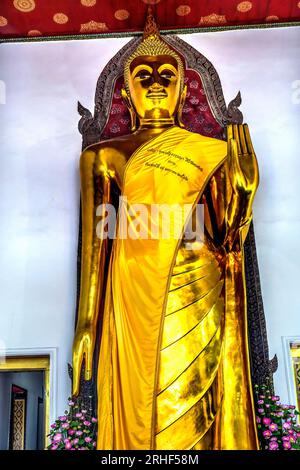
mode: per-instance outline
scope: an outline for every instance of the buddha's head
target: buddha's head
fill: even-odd
[[[176,123],[182,126],[181,117],[181,109],[185,97],[186,89],[184,86],[184,67],[180,57],[160,36],[156,25],[151,14],[148,13],[148,16],[143,39],[136,49],[126,61],[124,70],[125,90],[122,90],[122,95],[128,105],[132,120],[132,130],[135,130],[136,115],[141,125],[146,124],[159,127],[165,124]]]

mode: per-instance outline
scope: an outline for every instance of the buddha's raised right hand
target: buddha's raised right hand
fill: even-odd
[[[228,151],[229,176],[233,190],[241,195],[248,195],[251,199],[252,202],[259,183],[259,175],[257,159],[252,143],[249,131],[248,124],[236,125],[230,124],[227,127]]]
[[[85,325],[81,326],[79,325],[77,326],[73,345],[73,390],[72,392],[73,396],[78,396],[80,389],[80,380],[81,370],[83,359],[85,359],[85,380],[90,380],[92,376],[93,356],[95,344],[95,330],[93,325]]]

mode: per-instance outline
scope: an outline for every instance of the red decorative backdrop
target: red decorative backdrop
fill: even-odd
[[[90,33],[125,32],[142,31],[145,19],[147,6],[151,4],[161,29],[181,29],[195,27],[248,25],[262,23],[274,23],[300,21],[300,0],[253,0],[249,1],[237,0],[79,0],[0,0],[0,37],[15,37],[86,34]]]

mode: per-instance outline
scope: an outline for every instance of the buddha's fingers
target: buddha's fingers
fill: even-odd
[[[234,138],[233,135],[233,129],[232,124],[228,124],[227,129],[227,138],[228,148],[230,145],[230,141]]]
[[[241,148],[242,153],[245,157],[249,153],[246,141],[246,137],[244,133],[244,127],[243,125],[239,125],[238,128],[239,133],[239,137]]]
[[[237,143],[237,146],[238,154],[241,154],[242,152],[240,143],[239,126],[236,124],[234,124],[233,127],[233,136]]]
[[[246,124],[243,125],[243,126],[245,138],[248,150],[249,153],[251,154],[255,154],[255,153],[251,138],[248,125]]]
[[[73,396],[78,396],[80,389],[80,376],[83,358],[83,346],[81,341],[78,348],[74,349],[76,352],[73,353],[73,388],[72,392]]]
[[[229,169],[231,166],[232,155],[231,154],[231,142],[233,138],[233,132],[232,125],[230,124],[228,124],[227,129],[227,168]]]
[[[92,344],[91,344],[90,340],[87,340],[85,344],[85,380],[91,380],[92,376],[93,358],[93,349],[94,345]]]
[[[256,189],[259,183],[259,171],[258,164],[255,152],[250,135],[249,129],[247,124],[245,124],[244,127],[244,132],[248,149],[249,154],[251,157],[251,163],[253,172],[252,175],[252,183],[254,183],[256,187]]]
[[[235,139],[231,139],[230,144],[230,153],[231,157],[229,173],[230,173],[233,184],[233,189],[237,191],[245,186],[245,181],[243,172],[240,165],[240,161],[238,151],[238,144],[236,140]]]

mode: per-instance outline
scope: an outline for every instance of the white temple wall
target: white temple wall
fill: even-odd
[[[6,97],[0,97],[1,145],[0,178],[0,339],[7,349],[46,348],[57,348],[57,406],[53,414],[63,413],[70,391],[70,383],[67,372],[67,362],[71,362],[71,352],[74,324],[76,293],[76,269],[79,197],[78,163],[82,139],[77,129],[77,99],[92,111],[96,82],[103,65],[129,40],[129,38],[56,42],[2,44],[0,48],[0,80],[5,83]],[[300,336],[299,306],[300,252],[299,248],[300,232],[300,186],[298,182],[300,171],[299,145],[300,102],[293,87],[300,78],[299,28],[284,28],[270,30],[243,30],[231,32],[183,35],[182,38],[200,50],[216,67],[220,75],[227,103],[241,90],[243,101],[242,110],[250,128],[260,165],[261,181],[255,204],[255,229],[271,357],[277,353],[280,367],[275,375],[276,390],[285,402],[289,402],[281,336]]]

